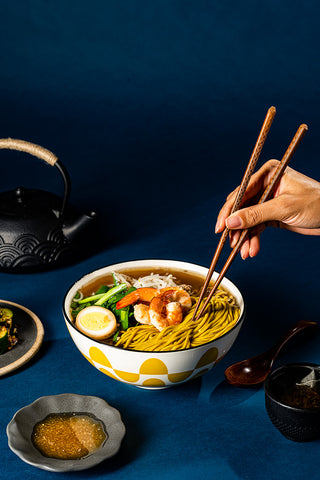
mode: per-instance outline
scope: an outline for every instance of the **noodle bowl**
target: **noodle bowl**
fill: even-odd
[[[158,331],[154,326],[146,325],[142,325],[130,328],[123,333],[120,338],[115,344],[118,347],[128,348],[132,350],[151,351],[172,351],[186,349],[202,345],[211,341],[228,332],[236,323],[240,314],[240,308],[236,306],[233,297],[226,291],[219,289],[213,299],[210,303],[204,315],[196,322],[192,320],[194,309],[199,297],[197,296],[192,296],[192,307],[180,324],[166,327],[163,331]]]
[[[223,280],[204,316],[197,322],[192,320],[193,311],[202,285],[208,269],[190,263],[167,260],[142,260],[108,266],[91,273],[80,279],[70,288],[65,297],[63,310],[67,327],[71,336],[81,353],[97,368],[108,376],[120,381],[145,388],[162,388],[175,385],[205,373],[227,353],[238,334],[244,319],[244,302],[241,294],[235,285],[227,279]],[[90,338],[75,327],[70,311],[73,298],[79,290],[86,296],[96,291],[98,286],[104,284],[105,280],[113,271],[133,276],[137,279],[145,276],[148,272],[158,274],[169,273],[173,280],[178,279],[179,284],[192,285],[193,289],[191,293],[192,307],[179,325],[169,326],[160,331],[151,325],[133,326],[122,332],[115,342],[104,342]]]

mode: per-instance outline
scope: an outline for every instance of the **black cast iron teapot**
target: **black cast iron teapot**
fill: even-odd
[[[62,199],[47,191],[19,187],[14,190],[6,192],[0,194],[0,270],[8,272],[23,272],[38,271],[48,269],[75,261],[88,240],[88,236],[95,223],[96,213],[80,214],[68,204],[71,188],[69,174],[61,162],[52,152],[38,145],[21,140],[8,138],[0,140],[0,149],[18,150],[32,155],[57,168],[62,176],[64,184],[64,194]]]

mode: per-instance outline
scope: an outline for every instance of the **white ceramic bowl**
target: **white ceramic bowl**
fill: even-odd
[[[152,271],[158,267],[187,272],[205,278],[208,270],[207,268],[191,263],[169,260],[139,260],[129,262],[114,264],[94,271],[84,276],[75,282],[64,296],[63,311],[67,327],[74,342],[80,351],[91,364],[107,376],[119,381],[142,388],[156,389],[170,387],[190,380],[203,374],[209,370],[225,356],[234,342],[241,328],[245,314],[244,300],[239,290],[232,282],[225,278],[221,284],[234,296],[241,310],[238,322],[232,329],[222,336],[208,343],[194,348],[176,351],[154,352],[135,351],[118,348],[93,339],[80,332],[74,325],[70,313],[70,308],[72,300],[78,290],[95,280],[101,278],[114,271],[130,274],[130,270],[148,268]],[[214,274],[213,279],[218,275]]]

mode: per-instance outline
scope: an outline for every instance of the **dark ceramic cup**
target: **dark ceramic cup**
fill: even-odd
[[[278,430],[288,439],[299,442],[312,441],[320,437],[320,366],[309,363],[297,363],[284,365],[273,371],[268,377],[265,382],[265,399],[266,409],[271,421]]]

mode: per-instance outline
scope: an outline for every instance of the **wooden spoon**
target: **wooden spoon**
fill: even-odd
[[[267,351],[250,359],[244,360],[233,365],[227,368],[225,372],[226,381],[235,386],[253,386],[262,383],[266,378],[271,370],[275,360],[283,347],[288,341],[290,339],[299,332],[307,328],[313,327],[314,328],[318,326],[317,322],[303,320],[298,322],[282,337],[280,341]]]

